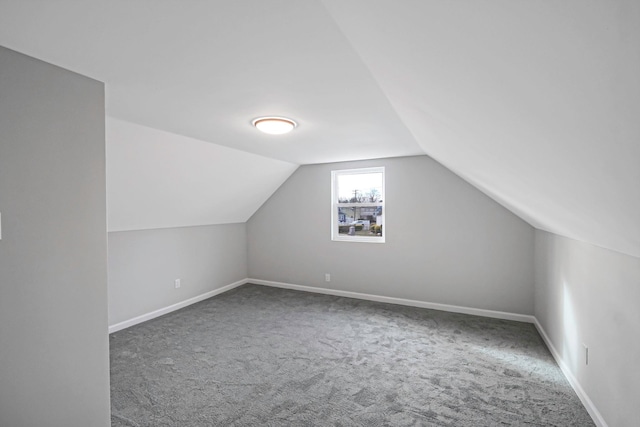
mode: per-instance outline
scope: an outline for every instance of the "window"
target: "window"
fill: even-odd
[[[386,231],[384,227],[384,167],[332,171],[332,240],[337,241],[368,242],[384,243]]]

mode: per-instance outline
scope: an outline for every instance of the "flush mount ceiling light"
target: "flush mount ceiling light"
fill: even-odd
[[[297,127],[297,123],[290,119],[282,117],[261,117],[253,120],[252,123],[256,128],[265,133],[272,134],[282,134],[287,133]]]

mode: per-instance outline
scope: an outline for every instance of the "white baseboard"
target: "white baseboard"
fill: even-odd
[[[534,316],[534,324],[554,358],[572,387],[585,407],[595,423],[599,427],[609,427],[596,407],[561,357],[559,352],[556,349],[542,326]]]
[[[136,317],[113,325],[109,326],[109,334],[113,333],[129,327],[169,313],[217,295],[223,293],[247,283],[247,279],[244,279],[222,287],[185,300],[157,310]]]
[[[324,288],[299,285],[279,282],[256,279],[247,279],[246,283],[250,283],[273,287],[303,291],[365,300],[395,304],[416,307],[432,309],[443,311],[467,314],[500,319],[511,320],[529,323],[534,323],[535,318],[532,316],[506,312],[489,310],[467,307],[443,304],[391,297],[368,294]]]

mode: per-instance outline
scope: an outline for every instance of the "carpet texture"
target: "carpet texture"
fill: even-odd
[[[531,324],[251,285],[246,285],[170,314],[110,335],[112,426],[495,426],[499,425],[554,426],[590,426],[595,425]]]

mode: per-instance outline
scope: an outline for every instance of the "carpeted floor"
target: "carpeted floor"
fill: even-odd
[[[178,311],[116,333],[110,336],[112,426],[127,426],[493,426],[500,425],[553,426],[593,426],[593,422],[551,356],[533,325],[529,324],[252,285],[247,285]]]

